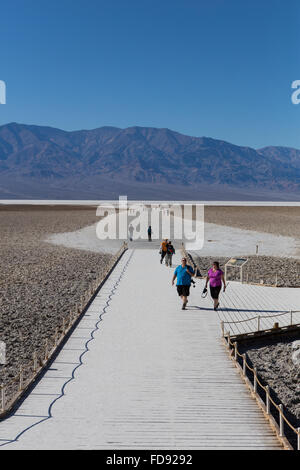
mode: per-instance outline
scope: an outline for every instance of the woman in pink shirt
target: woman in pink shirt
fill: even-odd
[[[213,264],[211,269],[209,269],[208,274],[206,279],[206,283],[205,287],[207,290],[208,281],[210,285],[210,290],[211,296],[214,302],[214,311],[215,309],[216,311],[219,306],[219,294],[221,290],[222,284],[223,281],[223,291],[225,291],[226,287],[226,285],[223,272],[220,268],[219,266],[219,262],[215,261]]]

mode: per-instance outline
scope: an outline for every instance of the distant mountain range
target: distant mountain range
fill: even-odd
[[[97,129],[67,132],[56,128],[12,123],[0,127],[0,199],[112,199],[122,195],[137,199],[211,199],[215,200],[244,199],[280,199],[300,200],[300,150],[286,147],[267,147],[260,149],[238,146],[227,142],[206,137],[191,137],[166,129],[139,127],[132,127],[124,129],[112,127],[102,127]]]

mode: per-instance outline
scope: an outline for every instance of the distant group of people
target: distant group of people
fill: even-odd
[[[133,238],[134,228],[131,223],[128,228],[129,238],[130,241],[133,241]],[[148,237],[148,241],[152,241],[152,229],[151,224],[149,227],[148,225],[147,233]]]
[[[182,300],[182,309],[185,310],[188,302],[188,297],[190,294],[190,287],[192,283],[195,283],[192,278],[196,273],[193,268],[187,264],[187,259],[183,257],[180,265],[176,267],[172,279],[172,286],[177,278],[177,291]],[[215,311],[219,308],[219,295],[223,284],[223,290],[225,293],[226,285],[223,271],[220,268],[219,261],[214,261],[211,268],[208,271],[204,288],[203,293],[206,294],[208,285],[209,285],[210,294],[213,300]],[[162,264],[164,259],[166,266],[172,266],[172,257],[175,253],[175,249],[170,240],[164,239],[161,244],[160,251],[160,262]]]
[[[162,265],[164,258],[166,266],[168,266],[172,267],[172,257],[175,253],[175,249],[173,245],[172,244],[171,240],[165,239],[164,239],[161,244],[160,251],[161,259],[160,257],[160,262]]]
[[[192,283],[195,283],[192,278],[195,274],[194,268],[187,264],[187,259],[183,257],[180,265],[176,267],[172,279],[172,287],[177,279],[177,291],[182,300],[182,309],[185,310],[188,302],[188,297],[190,294],[190,287]],[[208,285],[209,285],[210,294],[213,300],[215,312],[219,306],[219,295],[223,284],[223,290],[225,293],[226,285],[223,271],[220,268],[218,261],[214,261],[211,268],[208,270],[203,294],[206,294]],[[161,242],[160,251],[160,263],[162,264],[165,259],[165,266],[172,267],[172,258],[175,253],[175,249],[171,240],[165,239]],[[147,230],[148,238],[148,242],[152,241],[152,229],[149,225]],[[132,224],[129,227],[129,237],[132,242],[133,230]]]

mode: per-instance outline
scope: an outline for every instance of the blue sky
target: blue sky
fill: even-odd
[[[7,105],[0,105],[0,124],[14,121],[23,123],[52,126],[68,130],[89,129],[107,125],[122,127],[139,126],[166,127],[189,135],[207,136],[257,148],[268,145],[282,145],[300,148],[300,107],[291,103],[291,82],[300,78],[299,56],[300,4],[299,0],[242,0],[83,0],[11,0],[1,4],[0,55],[0,79],[7,83]]]

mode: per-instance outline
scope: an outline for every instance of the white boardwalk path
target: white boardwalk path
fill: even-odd
[[[217,314],[211,308],[211,298],[201,299],[201,287],[192,288],[188,310],[183,311],[175,286],[171,287],[172,269],[159,264],[158,252],[150,250],[129,250],[124,255],[53,364],[13,416],[0,423],[0,449],[213,449],[280,449],[278,442],[228,357],[221,340],[220,322]]]

